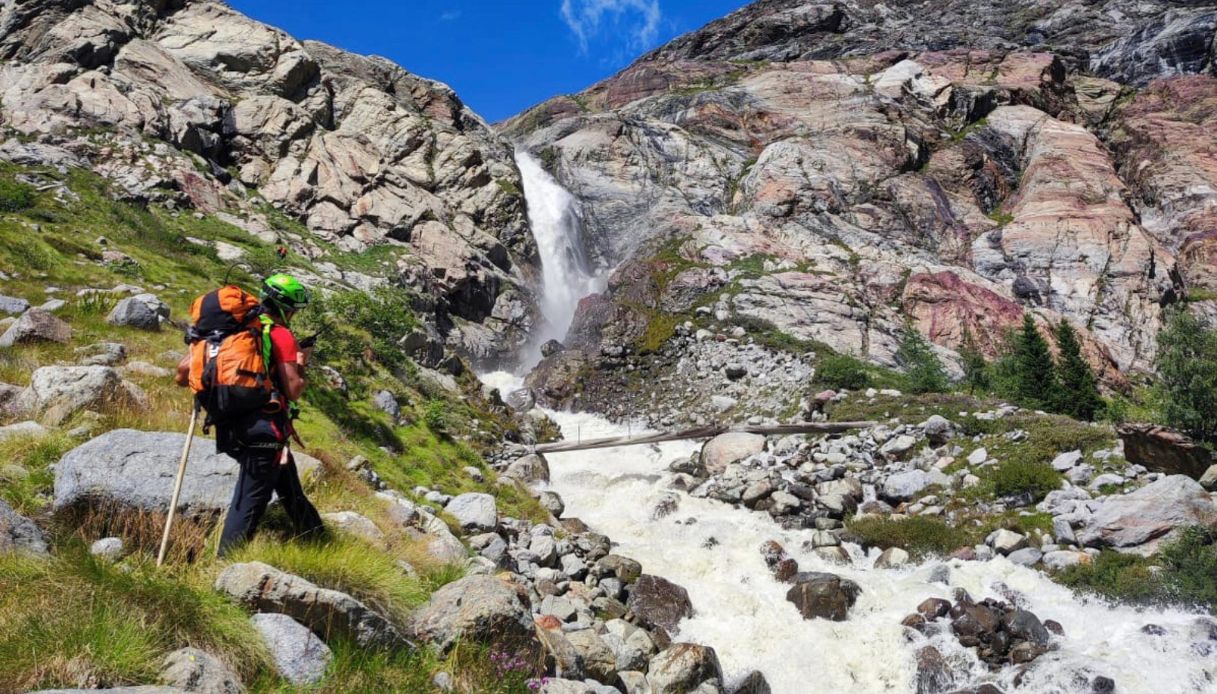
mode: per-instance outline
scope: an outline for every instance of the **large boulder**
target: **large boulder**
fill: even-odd
[[[215,581],[215,590],[230,596],[251,609],[287,615],[307,626],[320,636],[326,639],[332,634],[345,636],[365,648],[413,648],[410,644],[386,618],[346,593],[320,587],[298,576],[292,575],[260,562],[233,564],[222,571]]]
[[[11,552],[18,552],[42,555],[47,554],[48,548],[44,534],[31,520],[17,513],[4,501],[0,499],[0,554]]]
[[[848,611],[862,591],[857,583],[830,573],[812,572],[803,572],[796,577],[794,586],[788,590],[786,598],[796,606],[802,616],[806,619],[822,618],[834,621],[845,621],[848,616]]]
[[[162,663],[161,681],[165,684],[197,694],[244,694],[245,690],[237,676],[215,657],[203,651],[187,647],[170,653]]]
[[[909,500],[932,483],[926,472],[918,469],[914,469],[890,475],[884,482],[881,491],[881,495],[885,500],[896,503]]]
[[[1172,475],[1158,480],[1129,494],[1106,497],[1076,535],[1078,542],[1085,546],[1125,549],[1143,555],[1154,554],[1162,541],[1173,536],[1175,531],[1187,526],[1200,526],[1212,529],[1217,528],[1217,504],[1196,480],[1182,475]]]
[[[728,465],[765,450],[766,440],[764,436],[757,434],[730,432],[716,436],[705,444],[701,453],[701,462],[706,471],[712,475],[722,473]]]
[[[68,324],[49,313],[38,309],[32,309],[27,311],[0,336],[0,348],[6,348],[21,344],[41,342],[56,342],[65,344],[71,341],[72,330]]]
[[[1123,424],[1116,429],[1124,445],[1124,456],[1130,463],[1144,465],[1148,470],[1188,476],[1198,480],[1214,462],[1211,452],[1198,444],[1182,433],[1162,426],[1139,424]]]
[[[113,325],[131,327],[146,330],[159,330],[164,322],[168,322],[171,313],[169,306],[152,294],[144,293],[120,300],[106,318],[107,322]]]
[[[55,467],[54,508],[59,509],[81,503],[105,504],[112,503],[148,511],[167,512],[185,435],[120,429],[108,432],[68,452]],[[196,437],[192,444],[181,493],[178,510],[185,515],[217,513],[227,508],[238,473],[237,463],[231,457],[216,452],[214,440]],[[310,456],[293,452],[301,477],[308,480],[319,468],[321,463]]]
[[[633,585],[626,606],[628,611],[633,617],[635,622],[648,629],[662,629],[668,634],[675,633],[681,619],[692,616],[694,612],[687,590],[661,577],[642,573]]]
[[[657,654],[651,661],[647,679],[654,694],[685,694],[696,691],[705,691],[702,685],[709,685],[708,691],[725,692],[723,672],[715,650],[708,646],[689,643],[675,643]]]
[[[447,650],[460,640],[514,647],[532,643],[535,636],[533,619],[529,608],[513,586],[494,576],[475,575],[463,578],[444,586],[431,595],[430,600],[413,614],[409,627],[411,634],[419,640],[432,643],[442,650]]]
[[[30,308],[29,302],[24,299],[4,295],[0,295],[0,313],[15,315],[21,315]]]
[[[275,668],[279,675],[292,684],[299,686],[308,686],[316,683],[323,677],[332,657],[332,651],[313,631],[286,615],[273,613],[255,614],[252,621],[271,653]]]
[[[12,411],[40,417],[46,424],[59,425],[81,410],[111,411],[125,409],[139,412],[149,409],[148,397],[138,386],[123,380],[115,369],[105,366],[45,366],[34,371],[29,387],[18,396],[11,405]]]
[[[470,531],[491,531],[497,526],[497,507],[495,499],[492,495],[484,493],[465,493],[455,497],[445,506],[445,510],[455,518],[463,529]]]
[[[4,426],[0,426],[0,441],[12,438],[26,437],[31,438],[44,436],[48,433],[48,429],[33,421],[24,421]]]
[[[503,474],[507,477],[516,479],[525,484],[531,484],[537,482],[550,482],[550,470],[546,459],[541,454],[529,454],[518,459],[511,463]]]
[[[130,430],[112,430],[68,452],[55,467],[54,506],[58,509],[84,502],[99,504],[112,503],[148,511],[167,511],[174,483],[179,458],[186,436],[179,434],[146,432]],[[237,473],[237,463],[230,457],[216,452],[214,441],[197,437],[192,444],[179,504],[179,512],[189,515],[222,511],[228,505]]]

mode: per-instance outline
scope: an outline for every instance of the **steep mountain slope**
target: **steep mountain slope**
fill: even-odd
[[[42,0],[4,4],[0,17],[0,120],[8,134],[3,157],[24,164],[84,163],[123,186],[129,199],[234,213],[253,235],[287,244],[314,261],[380,246],[375,274],[399,279],[434,298],[440,330],[458,327],[449,340],[477,358],[510,352],[523,338],[535,314],[529,288],[538,264],[510,147],[464,106],[449,87],[411,74],[382,58],[356,56],[317,42],[300,42],[280,31],[253,21],[216,2],[133,2]],[[276,231],[270,221],[269,206],[306,223],[309,234]],[[334,270],[329,279],[367,286],[367,282]]]
[[[1214,278],[1210,252],[1217,179],[1208,107],[1217,95],[1214,42],[1217,6],[1200,3],[1066,2],[828,3],[762,0],[648,54],[623,72],[577,95],[550,100],[504,124],[501,131],[532,149],[581,201],[586,232],[603,267],[617,266],[605,295],[583,302],[569,343],[595,353],[653,347],[687,318],[749,325],[893,366],[898,333],[908,319],[951,359],[968,329],[990,355],[1026,309],[1045,321],[1065,317],[1082,329],[1087,355],[1109,386],[1123,387],[1127,374],[1150,367],[1162,304],[1208,298]]]

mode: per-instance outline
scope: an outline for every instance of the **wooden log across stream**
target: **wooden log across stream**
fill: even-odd
[[[674,432],[661,432],[638,435],[625,435],[576,441],[563,441],[536,445],[532,448],[535,453],[556,453],[634,445],[641,445],[678,440],[712,438],[724,433],[751,433],[765,435],[774,435],[816,433],[827,434],[843,432],[849,430],[874,426],[877,422],[869,421],[857,421],[853,422],[823,422],[769,425],[737,425],[733,426],[719,425],[710,425]]]

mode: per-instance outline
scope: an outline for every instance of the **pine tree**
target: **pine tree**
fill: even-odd
[[[1057,330],[1057,339],[1059,354],[1056,364],[1056,373],[1059,386],[1055,410],[1080,420],[1092,421],[1104,404],[1098,390],[1096,378],[1081,354],[1081,348],[1075,331],[1066,320],[1062,320]]]
[[[1049,408],[1057,402],[1057,383],[1053,360],[1047,343],[1039,332],[1033,319],[1029,313],[1025,313],[1022,327],[1014,341],[1012,358],[1014,399],[1024,407],[1043,409]]]
[[[990,382],[987,361],[979,349],[969,328],[965,325],[963,331],[962,342],[959,352],[961,358],[964,375],[963,382],[967,387],[970,394],[975,394],[978,390],[983,392],[988,389]]]
[[[1217,444],[1217,332],[1200,319],[1183,309],[1170,314],[1158,336],[1158,352],[1156,362],[1159,378],[1156,387],[1156,399],[1161,403],[1163,420],[1170,426],[1183,430],[1194,438]]]
[[[949,383],[942,365],[929,343],[913,326],[907,325],[904,329],[896,356],[897,361],[904,367],[907,389],[914,393],[943,392],[947,390]]]

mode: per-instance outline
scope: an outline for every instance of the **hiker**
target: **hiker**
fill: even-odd
[[[278,494],[298,536],[317,534],[322,528],[321,518],[304,493],[289,443],[294,434],[292,413],[307,384],[303,374],[313,351],[311,346],[301,350],[289,326],[294,314],[309,303],[310,293],[298,280],[286,274],[276,274],[263,281],[260,303],[235,287],[227,287],[199,298],[192,309],[196,323],[189,340],[196,346],[178,365],[176,382],[181,386],[191,386],[198,394],[204,387],[223,392],[218,396],[210,392],[198,398],[208,413],[207,423],[215,426],[217,451],[234,457],[239,465],[239,474],[219,544],[219,556],[253,536],[273,494]],[[207,342],[207,334],[216,335],[200,328],[224,322],[230,340]],[[265,373],[254,374],[238,368],[251,360],[264,368]],[[216,388],[214,382],[227,379],[234,382],[248,376],[246,384]],[[213,345],[211,371],[202,356],[205,346]],[[250,354],[220,357],[218,350],[246,350]],[[256,409],[242,411],[242,403],[258,402]]]

